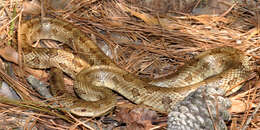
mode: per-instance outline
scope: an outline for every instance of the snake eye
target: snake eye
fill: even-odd
[[[80,109],[81,112],[86,112],[87,110],[83,108],[84,109]]]

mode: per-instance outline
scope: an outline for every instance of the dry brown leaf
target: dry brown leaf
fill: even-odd
[[[18,62],[18,53],[15,51],[16,50],[8,46],[4,48],[1,48],[0,51],[0,56],[9,61],[13,62],[17,64]]]
[[[239,113],[246,112],[246,111],[256,107],[256,104],[255,104],[251,102],[245,102],[241,100],[239,100],[231,99],[232,105],[232,106],[229,110],[230,113]]]
[[[117,117],[121,122],[125,122],[127,125],[127,129],[130,130],[136,130],[140,129],[144,130],[148,130],[154,127],[154,125],[152,125],[152,122],[157,119],[158,116],[156,112],[154,111],[152,111],[146,108],[137,108],[133,109],[125,108],[120,108],[119,112],[117,113]]]
[[[151,25],[158,25],[159,24],[157,19],[150,15],[145,13],[140,13],[131,9],[129,9],[129,8],[122,5],[121,4],[122,9],[123,9],[129,12],[133,15],[143,20],[146,24]]]
[[[41,5],[39,1],[40,0],[24,0],[23,3],[23,10],[24,8],[23,13],[31,15],[39,15],[41,12],[41,8],[40,4]]]

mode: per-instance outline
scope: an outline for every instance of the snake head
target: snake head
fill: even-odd
[[[93,117],[94,116],[99,116],[101,115],[96,115],[96,112],[92,110],[89,110],[85,107],[74,107],[76,108],[72,108],[70,111],[71,113],[76,115],[79,116]]]
[[[70,112],[75,115],[79,116],[92,117],[99,117],[107,114],[112,111],[111,107],[109,107],[106,109],[101,109],[100,111],[100,108],[96,108],[96,110],[93,110],[93,108],[89,109],[87,108],[89,107],[77,107],[70,109]]]

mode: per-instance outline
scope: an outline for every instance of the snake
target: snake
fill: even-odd
[[[241,50],[228,46],[217,47],[200,53],[189,60],[174,73],[163,77],[147,81],[131,73],[120,67],[112,60],[104,54],[94,41],[89,38],[89,35],[84,32],[77,26],[66,21],[55,18],[35,18],[22,22],[18,31],[19,37],[22,47],[22,61],[24,65],[33,68],[44,69],[51,68],[53,75],[50,79],[51,89],[52,94],[59,97],[59,102],[60,106],[69,112],[78,116],[95,117],[101,116],[111,111],[117,104],[117,94],[121,95],[132,102],[139,105],[150,108],[162,113],[169,113],[174,105],[184,99],[190,93],[198,88],[208,86],[216,86],[224,89],[228,95],[236,91],[242,86],[244,81],[249,77],[252,72],[252,64],[249,57]],[[54,48],[45,48],[33,47],[33,43],[42,39],[49,39],[61,42],[70,47],[74,51]],[[64,82],[62,77],[63,71],[74,80],[74,89],[76,96],[68,92],[64,87]]]

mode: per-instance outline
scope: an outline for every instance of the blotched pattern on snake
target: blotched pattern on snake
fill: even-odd
[[[105,114],[116,105],[116,97],[112,90],[117,92],[133,102],[137,104],[142,104],[164,113],[168,113],[175,104],[180,101],[191,92],[201,86],[217,86],[224,89],[229,94],[240,88],[233,89],[232,87],[244,81],[252,73],[252,67],[248,57],[240,50],[229,47],[221,47],[206,51],[196,56],[182,67],[178,69],[177,73],[149,82],[142,81],[138,76],[132,74],[120,68],[98,48],[96,44],[84,33],[78,28],[67,22],[61,20],[49,18],[42,19],[34,19],[24,22],[21,26],[19,34],[23,48],[23,63],[27,66],[34,68],[46,68],[55,67],[60,69],[69,75],[75,80],[74,85],[74,90],[81,99],[72,96],[63,90],[63,81],[62,77],[54,76],[51,81],[53,87],[51,87],[52,93],[57,96],[61,96],[60,103],[71,113],[81,116],[99,116]],[[53,39],[65,43],[73,49],[73,53],[63,50],[51,48],[35,48],[30,45],[34,42],[40,39]],[[55,69],[56,74],[62,73]]]

